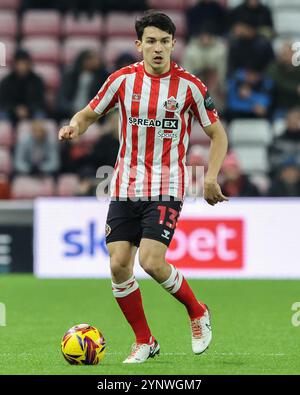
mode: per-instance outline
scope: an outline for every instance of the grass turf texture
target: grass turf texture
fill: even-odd
[[[109,280],[40,280],[28,275],[0,275],[0,302],[5,303],[7,314],[7,327],[0,327],[0,374],[138,374],[300,374],[300,355],[299,351],[300,327],[295,327],[291,324],[292,304],[299,300],[300,281],[228,280],[189,280],[194,292],[209,305],[212,312],[213,341],[209,349],[201,356],[192,355],[188,320],[184,307],[152,280],[139,281],[143,297],[143,302],[150,326],[161,345],[161,355],[142,364],[126,365],[120,363],[128,354],[134,339],[130,328],[121,314],[111,292],[111,284]],[[97,366],[70,366],[64,360],[60,351],[60,340],[67,329],[78,323],[89,323],[97,327],[103,332],[107,342],[107,352],[103,361]]]

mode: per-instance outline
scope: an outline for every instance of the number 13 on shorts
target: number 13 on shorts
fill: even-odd
[[[159,205],[157,208],[159,212],[160,213],[158,222],[160,225],[164,225],[170,228],[171,229],[175,229],[177,220],[178,219],[179,211],[176,210],[170,207]]]

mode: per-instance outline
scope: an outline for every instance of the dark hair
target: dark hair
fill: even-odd
[[[138,39],[141,40],[144,32],[144,29],[149,26],[153,26],[172,35],[172,38],[174,38],[176,28],[172,20],[166,14],[159,12],[151,10],[145,12],[143,16],[139,19],[136,20],[135,24],[135,28],[137,35]]]
[[[14,61],[23,60],[31,61],[29,60],[31,60],[31,56],[30,55],[25,49],[19,48],[18,48],[14,55]]]

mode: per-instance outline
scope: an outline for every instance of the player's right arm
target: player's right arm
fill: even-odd
[[[85,108],[75,114],[70,121],[69,125],[63,126],[59,131],[59,140],[65,140],[72,139],[78,137],[85,132],[90,125],[95,122],[102,116],[91,109],[90,105],[87,105]]]

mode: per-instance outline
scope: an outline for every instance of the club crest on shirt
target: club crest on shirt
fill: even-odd
[[[133,93],[132,97],[132,101],[139,102],[141,98],[141,95],[136,93]]]
[[[179,109],[179,105],[176,99],[172,96],[163,103],[163,107],[168,111],[174,112],[178,110]]]

